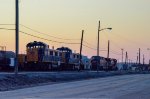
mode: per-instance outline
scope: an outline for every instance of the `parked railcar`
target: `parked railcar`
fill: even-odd
[[[117,63],[117,59],[112,59],[112,64],[111,62],[112,70],[118,70]]]
[[[105,67],[107,63],[104,57],[98,56],[92,56],[91,61],[91,69],[94,70],[103,70]]]
[[[118,70],[117,65],[117,60],[115,59],[109,58],[105,58],[106,62],[107,60],[106,68],[103,70]]]
[[[5,70],[5,71],[14,69],[14,63],[15,57],[15,53],[11,51],[0,51],[0,70]]]
[[[117,70],[117,60],[116,59],[106,58],[99,56],[92,56],[91,61],[91,69],[94,70]]]

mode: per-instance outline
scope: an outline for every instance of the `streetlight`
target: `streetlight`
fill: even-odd
[[[98,32],[98,37],[97,50],[97,56],[99,56],[99,37],[100,31],[107,30],[112,30],[112,28],[106,28],[100,29],[100,22],[99,20]],[[97,66],[97,72],[98,70],[98,64]],[[100,62],[100,61],[99,60],[99,62]],[[100,63],[99,64],[100,66]]]
[[[112,30],[112,28],[106,28],[100,29],[100,22],[99,20],[98,32],[98,39],[97,52],[97,56],[99,56],[99,37],[100,31],[107,30]]]
[[[112,30],[112,28],[104,28],[100,30],[98,31],[100,31],[108,29],[108,30]]]

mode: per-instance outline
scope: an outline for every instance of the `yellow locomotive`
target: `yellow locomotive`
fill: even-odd
[[[54,49],[50,49],[48,45],[42,42],[33,41],[35,42],[31,42],[26,45],[26,55],[19,55],[19,61],[20,67],[21,69],[30,70],[69,70],[80,69],[84,69],[84,67],[82,64],[80,68],[79,66],[79,61],[80,59],[79,54],[73,53],[72,54],[72,50],[66,47],[57,48],[56,50]]]

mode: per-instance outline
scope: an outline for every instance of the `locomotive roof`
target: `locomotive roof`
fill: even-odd
[[[39,42],[36,41],[28,43],[26,47],[38,46],[42,46],[47,47],[48,45],[42,42]]]
[[[60,47],[62,48],[57,48],[57,50],[62,51],[64,51],[72,53],[72,50],[70,48],[66,47]]]
[[[99,58],[103,58],[105,57],[99,56],[93,56],[92,57]]]
[[[15,58],[15,53],[11,51],[0,51],[0,59],[2,57],[11,58]]]

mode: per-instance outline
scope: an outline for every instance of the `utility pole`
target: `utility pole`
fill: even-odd
[[[19,47],[19,0],[16,0],[15,5],[16,5],[15,9],[16,7],[16,26],[15,24],[16,32],[16,49],[15,54],[16,52],[15,63],[15,75],[18,75],[18,61]]]
[[[136,64],[138,64],[138,58],[139,60],[138,54],[137,52],[137,59]]]
[[[109,58],[110,46],[110,41],[108,39],[108,49],[107,58]]]
[[[140,61],[141,57],[141,49],[139,47],[139,65],[142,63],[140,62],[141,60]]]
[[[149,56],[148,54],[149,60],[149,66],[150,64],[150,53],[149,51]],[[150,48],[147,48],[148,52],[149,50],[150,52]]]
[[[128,53],[126,52],[125,64],[127,64],[128,60]]]
[[[82,60],[81,62],[82,56],[82,50],[83,40],[84,30],[82,30],[81,42],[80,49],[80,61],[79,72],[81,68],[81,64]]]
[[[97,56],[99,56],[99,42],[100,30],[100,22],[99,20],[98,31],[98,37],[97,50]]]
[[[145,63],[145,57],[143,53],[143,66]]]
[[[122,50],[122,65],[123,63],[123,53],[124,49],[120,49]]]

